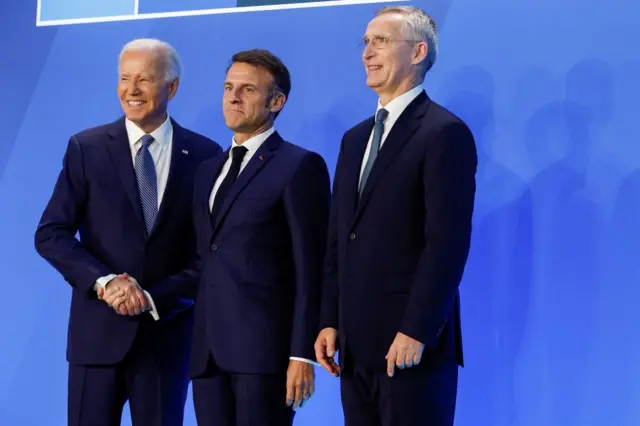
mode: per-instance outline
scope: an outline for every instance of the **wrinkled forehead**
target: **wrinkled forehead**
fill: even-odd
[[[155,75],[163,73],[167,64],[161,51],[157,49],[141,49],[137,50],[125,51],[120,60],[119,67],[120,73],[125,74],[153,74]]]
[[[374,18],[370,21],[366,29],[364,37],[369,38],[376,36],[388,37],[392,38],[402,36],[406,23],[406,18],[400,13],[388,13],[381,15]]]
[[[225,84],[242,85],[251,85],[257,87],[270,87],[274,82],[273,78],[269,72],[264,68],[245,63],[234,63],[228,70],[225,80]]]

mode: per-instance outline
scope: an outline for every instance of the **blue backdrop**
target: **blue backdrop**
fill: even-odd
[[[424,83],[430,95],[468,121],[476,137],[481,157],[472,251],[462,287],[463,327],[467,366],[461,373],[456,426],[630,426],[640,424],[640,340],[639,336],[640,264],[637,247],[640,240],[640,148],[637,132],[640,92],[639,3],[561,0],[414,0],[434,15],[440,31],[440,57]],[[181,88],[170,110],[180,123],[228,145],[231,137],[220,112],[224,70],[233,52],[261,46],[279,54],[292,71],[293,87],[289,102],[276,124],[287,139],[322,153],[333,171],[342,132],[374,111],[376,98],[365,85],[358,44],[370,16],[381,5],[367,4],[36,28],[36,1],[6,1],[0,7],[0,46],[3,56],[4,101],[0,105],[0,270],[2,274],[0,318],[0,425],[66,425],[66,364],[64,359],[70,287],[33,250],[33,233],[57,175],[68,137],[77,131],[115,119],[120,113],[116,92],[117,55],[123,44],[136,37],[157,37],[171,42],[181,54],[185,70]],[[299,413],[297,425],[342,425],[337,381],[319,370],[317,392],[311,403]],[[60,1],[57,10],[43,2],[42,11],[50,19],[66,19],[94,13],[77,6],[82,2]],[[191,400],[187,401],[186,425],[195,425]],[[192,0],[190,8],[214,7],[212,2]],[[169,10],[175,2],[162,1],[153,6]],[[130,2],[110,1],[111,8],[127,7]],[[151,7],[141,0],[140,13]]]

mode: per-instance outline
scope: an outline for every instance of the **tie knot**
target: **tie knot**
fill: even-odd
[[[142,145],[142,148],[148,148],[154,141],[154,137],[148,134],[144,134],[140,140]]]
[[[231,149],[232,160],[237,161],[241,161],[245,155],[248,150],[246,147],[242,146],[237,146]]]
[[[376,122],[384,122],[388,115],[388,110],[381,108],[376,114]]]

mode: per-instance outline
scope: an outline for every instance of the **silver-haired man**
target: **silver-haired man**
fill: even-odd
[[[458,288],[468,254],[475,193],[476,149],[473,137],[465,123],[428,97],[421,85],[437,54],[436,25],[426,13],[413,7],[401,6],[383,8],[369,24],[364,35],[363,60],[367,76],[366,83],[379,97],[374,115],[346,132],[343,139],[334,180],[320,331],[315,346],[317,359],[332,374],[341,376],[342,401],[347,426],[453,426],[458,368],[462,361]],[[332,360],[339,347],[340,363]]]
[[[66,359],[69,363],[68,424],[75,426],[111,426],[120,424],[124,403],[129,401],[133,426],[181,426],[189,379],[188,372],[193,306],[200,268],[195,256],[195,238],[192,225],[191,200],[194,173],[201,162],[220,153],[220,147],[211,140],[181,127],[167,114],[168,103],[176,94],[180,80],[180,61],[174,49],[165,42],[151,39],[130,41],[123,49],[119,59],[118,94],[125,117],[112,123],[82,131],[70,138],[58,179],[35,235],[36,250],[69,282],[72,291]]]

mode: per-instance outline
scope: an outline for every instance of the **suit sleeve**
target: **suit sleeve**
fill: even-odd
[[[71,137],[63,161],[63,167],[59,175],[52,195],[43,213],[35,234],[35,250],[56,269],[72,287],[89,297],[93,295],[93,289],[97,279],[113,272],[92,255],[75,236],[84,218],[86,211],[86,204],[89,193],[84,171],[84,165],[82,149],[76,137]]]
[[[194,216],[194,212],[192,211],[191,220],[191,228],[185,230],[192,239],[192,251],[189,262],[183,270],[176,274],[162,281],[157,283],[152,287],[148,291],[157,309],[160,319],[168,319],[176,312],[180,312],[194,304],[201,275],[202,264],[200,256],[197,249],[197,237]],[[198,180],[198,176],[202,170],[202,163],[210,158],[221,154],[222,149],[215,143],[215,155],[205,157],[196,170],[194,178],[194,184],[192,190],[192,209],[195,201],[195,190]]]
[[[322,288],[322,300],[320,320],[320,330],[327,328],[339,329],[339,297],[338,274],[338,201],[339,197],[337,195],[340,182],[341,168],[343,154],[344,136],[343,138],[334,176],[332,199],[330,211],[327,240],[326,254],[324,262],[324,272]]]
[[[429,150],[425,163],[423,178],[424,182],[425,222],[425,246],[421,255],[402,323],[399,331],[425,344],[426,348],[434,348],[441,332],[454,307],[456,297],[470,247],[471,225],[476,186],[475,179],[477,156],[474,139],[468,128],[462,123],[455,123],[443,128],[433,141],[436,150]]]
[[[330,182],[327,167],[322,157],[314,153],[309,153],[302,160],[284,190],[284,205],[291,236],[295,270],[295,294],[293,312],[293,324],[290,354],[293,357],[315,360],[314,343],[317,336],[321,297],[322,267],[326,244],[326,236],[330,199]]]

